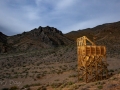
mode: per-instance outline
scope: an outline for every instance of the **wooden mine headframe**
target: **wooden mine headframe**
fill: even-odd
[[[104,46],[97,46],[90,40],[85,36],[78,38],[77,39],[77,46],[78,62],[78,80],[82,79],[86,81],[87,82],[95,81],[103,79],[105,77],[107,78],[108,71],[107,67],[106,56],[106,47]]]

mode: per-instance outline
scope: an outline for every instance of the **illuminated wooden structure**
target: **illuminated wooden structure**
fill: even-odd
[[[104,76],[107,77],[108,70],[107,69],[106,54],[106,47],[104,46],[97,46],[90,40],[85,36],[78,38],[77,41],[77,46],[78,62],[78,80],[82,79],[81,78],[87,82],[101,80],[99,79],[103,79]]]

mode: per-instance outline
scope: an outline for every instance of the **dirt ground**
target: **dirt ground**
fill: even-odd
[[[20,53],[19,55],[17,54],[16,56],[12,55],[1,56],[0,61],[1,66],[0,73],[0,89],[5,88],[17,87],[18,88],[22,90],[100,90],[98,89],[105,90],[120,90],[120,66],[119,59],[114,57],[114,58],[107,57],[107,61],[109,65],[108,68],[110,74],[111,72],[113,76],[105,80],[87,83],[86,83],[83,81],[82,80],[78,82],[77,65],[77,61],[76,52],[73,52],[74,48],[69,51],[71,53],[67,53],[68,51],[67,46],[66,48],[58,50],[57,52],[49,51],[49,55],[47,51],[43,53],[45,54],[41,56],[39,54],[42,52],[35,52],[35,54],[30,54],[25,53],[23,57]],[[44,55],[46,54],[48,54],[48,55]]]

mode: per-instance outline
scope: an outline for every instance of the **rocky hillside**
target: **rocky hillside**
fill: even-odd
[[[81,30],[76,31],[72,31],[64,35],[67,37],[71,39],[71,40],[75,40],[80,37],[84,35],[91,39],[93,39],[91,38],[95,36],[98,38],[96,39],[100,39],[97,37],[103,37],[107,36],[105,37],[111,36],[115,36],[116,38],[116,34],[118,37],[120,33],[120,21],[118,22],[112,23],[108,23],[101,25],[99,25],[93,28],[89,28]]]
[[[1,35],[0,38],[1,41],[0,42],[4,42],[7,43],[7,49],[8,53],[10,51],[15,51],[19,52],[35,50],[46,48],[50,48],[57,47],[63,45],[67,45],[73,42],[71,41],[64,36],[62,32],[53,27],[48,27],[50,26],[45,27],[41,27],[41,26],[39,27],[34,29],[28,32],[24,32],[21,34],[13,35],[15,36],[6,37],[6,35]]]
[[[5,35],[1,33],[0,38],[1,45],[0,50],[0,52],[11,51],[23,52],[24,51],[31,51],[46,48],[58,47],[59,46],[73,44],[73,41],[76,41],[77,38],[85,35],[86,36],[93,41],[93,37],[96,37],[96,39],[94,40],[97,45],[105,45],[107,48],[107,54],[110,54],[110,56],[113,56],[113,54],[117,56],[119,55],[120,51],[120,20],[119,22],[111,23],[109,23],[97,26],[93,28],[88,28],[83,30],[73,31],[63,35],[63,33],[55,28],[53,27],[48,27],[50,26],[45,27],[41,27],[41,26],[32,30],[28,32],[23,32],[22,34],[18,34],[13,36],[8,37]],[[6,45],[5,49],[3,47],[3,43]],[[2,50],[3,48],[4,50]]]
[[[97,45],[105,45],[107,48],[107,53],[112,55],[114,53],[116,55],[118,55],[120,52],[120,20],[119,22],[111,23],[109,23],[97,26],[93,28],[84,29],[84,30],[73,31],[69,33],[65,34],[66,37],[74,41],[78,38],[85,35],[86,36],[92,40],[93,42],[93,37],[97,38],[95,39],[97,40],[94,40]]]

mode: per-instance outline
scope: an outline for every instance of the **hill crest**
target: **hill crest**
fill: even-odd
[[[10,48],[9,49],[11,51],[18,51],[16,52],[23,51],[28,51],[40,49],[45,48],[50,48],[57,47],[63,45],[67,45],[72,43],[72,41],[66,38],[61,31],[53,27],[45,26],[47,27],[41,27],[41,26],[39,27],[27,32],[23,32],[23,33],[7,37],[7,49],[9,45]],[[6,50],[8,51],[8,49]]]

